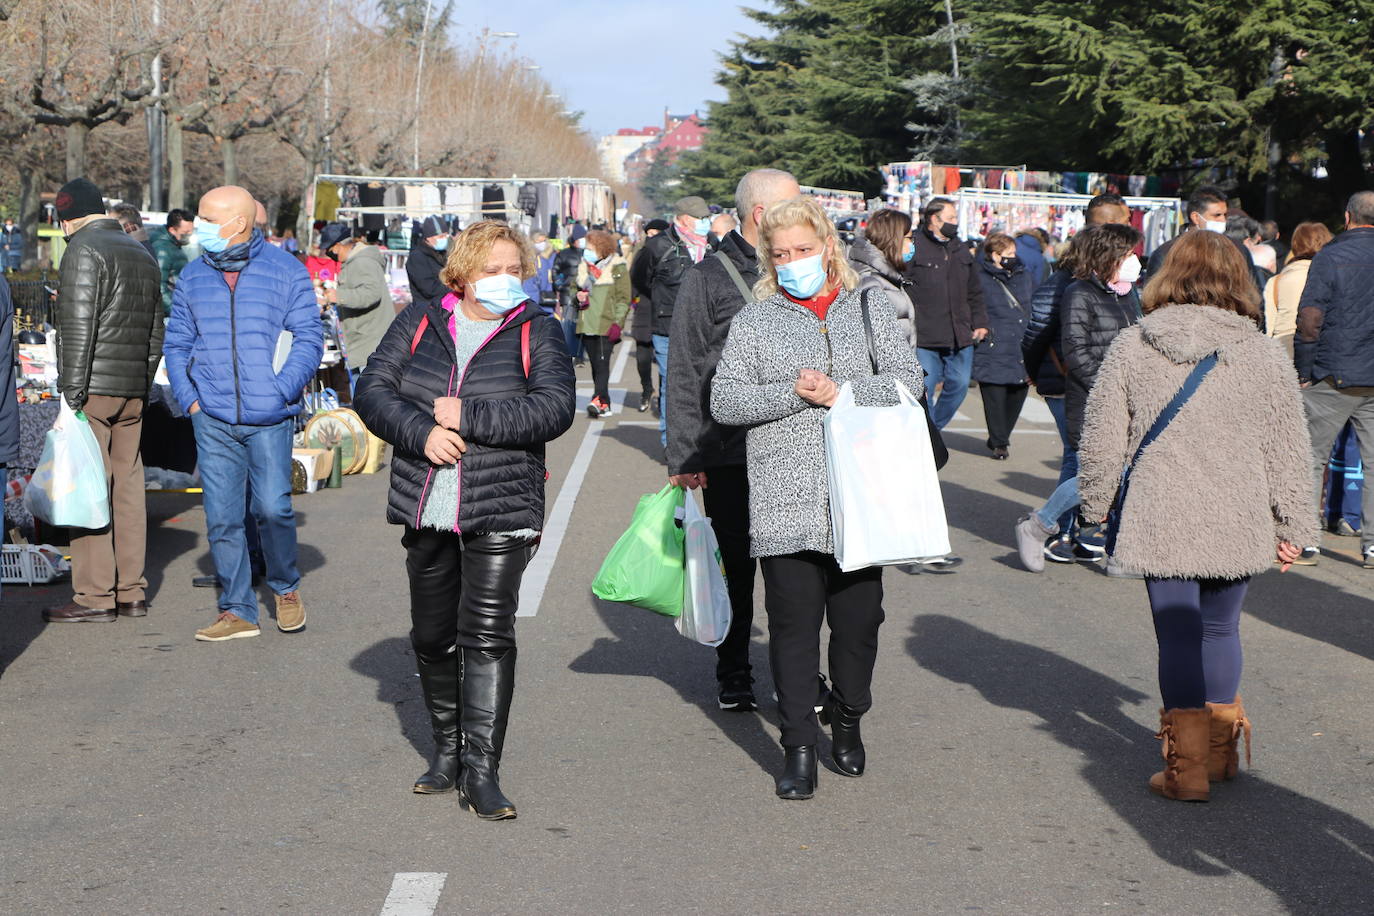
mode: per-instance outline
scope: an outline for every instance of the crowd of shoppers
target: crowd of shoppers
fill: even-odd
[[[740,178],[731,216],[695,196],[676,201],[673,220],[643,225],[638,243],[600,226],[569,225],[565,240],[484,220],[460,231],[436,217],[417,222],[407,265],[413,303],[395,316],[382,252],[339,222],[322,226],[316,250],[339,265],[326,299],[338,305],[359,415],[394,451],[386,518],[401,527],[416,664],[433,734],[434,757],[412,788],[423,795],[454,791],[482,819],[516,816],[499,778],[513,698],[519,585],[544,528],[544,448],[574,423],[577,355],[591,364],[590,417],[610,415],[610,357],[624,331],[635,342],[644,412],[656,394],[669,481],[702,494],[719,543],[733,618],[716,655],[717,706],[745,713],[759,708],[750,653],[755,575],[760,569],[783,753],[774,791],[789,801],[816,794],[821,726],[830,726],[834,769],[856,778],[867,768],[859,721],[869,709],[883,603],[882,568],[841,571],[831,526],[823,418],[846,382],[862,407],[897,403],[897,383],[928,399],[934,428],[951,423],[972,382],[980,388],[990,457],[1005,461],[1031,385],[1046,402],[1062,436],[1059,484],[1050,499],[1015,526],[1023,564],[1107,560],[1108,573],[1144,578],[1158,643],[1165,766],[1149,787],[1169,799],[1207,801],[1213,783],[1235,777],[1250,721],[1241,701],[1240,613],[1251,578],[1271,567],[1317,562],[1323,478],[1336,436],[1351,425],[1368,460],[1374,436],[1374,191],[1353,195],[1338,236],[1316,221],[1297,225],[1288,244],[1205,186],[1187,201],[1189,230],[1140,261],[1142,238],[1123,199],[1103,194],[1089,204],[1085,228],[1057,249],[1040,230],[990,234],[975,248],[961,238],[953,202],[936,197],[913,219],[895,210],[877,210],[846,250],[833,223],[787,171],[760,168]],[[215,642],[259,635],[248,529],[255,523],[280,631],[305,627],[289,472],[294,422],[323,350],[319,297],[301,260],[266,239],[266,210],[242,187],[217,188],[152,232],[129,204],[108,207],[96,186],[78,178],[55,196],[66,235],[57,323],[60,395],[89,418],[105,458],[113,510],[109,528],[73,537],[74,603],[43,612],[49,622],[105,621],[147,614],[140,423],[159,358],[195,432],[220,612],[195,638]],[[12,459],[13,414],[0,410],[0,463]],[[1374,568],[1374,528],[1363,537],[1364,564]],[[10,305],[0,279],[0,319]]]

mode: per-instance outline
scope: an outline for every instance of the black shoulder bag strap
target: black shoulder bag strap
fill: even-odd
[[[925,416],[936,470],[942,469],[948,461],[949,453],[939,429],[933,422],[930,415],[925,392],[918,398]],[[879,364],[869,305],[869,289],[860,292],[861,312],[873,374],[879,374]]]
[[[747,305],[755,301],[754,295],[744,281],[739,271],[727,254],[718,249],[713,254],[720,262],[742,296],[745,304]]]
[[[1200,360],[1187,377],[1183,385],[1166,406],[1143,438],[1127,467],[1123,470],[1115,499],[1109,512],[1106,527],[1106,552],[1113,555],[1125,500],[1128,492],[1131,474],[1146,448],[1158,438],[1198,389],[1202,381],[1218,362],[1218,356],[1215,352]]]

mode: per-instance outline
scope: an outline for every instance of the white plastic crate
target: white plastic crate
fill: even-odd
[[[69,563],[64,559],[60,550],[46,545],[0,545],[0,581],[6,584],[23,584],[27,585],[46,584],[55,581],[69,570]]]

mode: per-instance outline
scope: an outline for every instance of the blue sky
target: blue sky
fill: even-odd
[[[759,27],[740,12],[741,3],[767,9],[766,0],[544,0],[459,0],[454,9],[453,37],[461,46],[467,34],[475,34],[483,28],[517,32],[519,37],[498,42],[542,68],[540,73],[567,101],[568,108],[586,112],[583,123],[595,136],[621,128],[660,124],[665,105],[678,115],[700,109],[704,116],[706,100],[723,98],[724,92],[713,83],[719,53],[739,31],[758,35]]]

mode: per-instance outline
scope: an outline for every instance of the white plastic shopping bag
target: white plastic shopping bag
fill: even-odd
[[[884,407],[856,406],[851,384],[845,382],[824,421],[830,495],[830,508],[836,560],[843,571],[848,572],[872,566],[896,565],[950,553],[948,528],[925,417],[920,404],[900,381],[896,383],[900,403]]]
[[[683,611],[676,621],[677,630],[684,636],[704,645],[717,646],[725,639],[731,624],[732,612],[718,542],[710,522],[698,506],[696,493],[688,490],[683,509],[683,529],[685,537],[686,572]]]
[[[102,452],[84,414],[73,412],[62,397],[58,420],[47,433],[39,463],[25,492],[25,504],[34,516],[54,526],[100,529],[110,524],[109,486]]]

